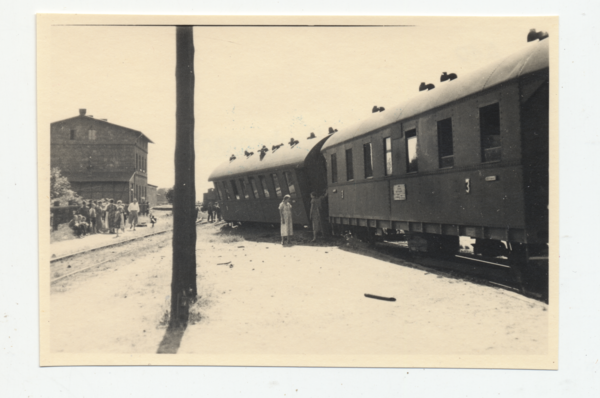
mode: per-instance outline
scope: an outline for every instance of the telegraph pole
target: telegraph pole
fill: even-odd
[[[173,250],[170,327],[180,327],[186,325],[189,313],[189,306],[197,296],[196,273],[196,261],[195,170],[194,131],[195,124],[194,113],[194,59],[193,28],[188,26],[176,26],[176,136],[175,159],[175,179],[173,209]]]

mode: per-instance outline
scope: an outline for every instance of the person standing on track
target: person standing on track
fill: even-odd
[[[139,205],[137,201],[137,198],[134,198],[132,203],[130,203],[128,207],[130,224],[130,229],[136,230],[137,222],[138,224],[138,219]]]
[[[321,200],[327,196],[327,193],[320,197],[317,196],[316,192],[311,192],[311,200],[310,217],[312,222],[313,234],[313,238],[312,242],[316,242],[317,232],[322,232],[323,233],[321,213]]]
[[[291,198],[290,195],[285,195],[282,202],[279,206],[279,210],[281,219],[281,227],[282,245],[284,245],[284,238],[287,238],[287,243],[290,244],[290,238],[293,234],[292,208],[290,201]]]
[[[207,207],[208,217],[208,222],[214,222],[214,210],[213,203],[211,202],[209,202]]]

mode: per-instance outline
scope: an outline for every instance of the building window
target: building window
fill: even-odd
[[[270,193],[267,185],[266,180],[264,176],[259,176],[259,180],[261,184],[265,198],[270,198]]]
[[[254,177],[249,177],[249,179],[251,186],[254,199],[258,199],[259,197],[258,189]]]
[[[70,130],[70,140],[75,140],[75,130]]]
[[[391,141],[391,137],[388,137],[384,139],[384,147],[385,175],[388,176],[392,175],[393,170],[392,149]]]
[[[453,143],[452,122],[451,117],[437,122],[438,141],[438,145],[439,167],[441,168],[454,167],[453,154]]]
[[[337,157],[335,153],[331,155],[331,161],[332,183],[336,183],[338,179],[337,166]]]
[[[418,158],[417,154],[418,150],[418,144],[417,140],[416,129],[407,131],[405,134],[406,138],[407,164],[407,172],[411,173],[412,172],[418,172]]]
[[[238,199],[239,201],[240,197],[237,186],[235,180],[230,180],[230,181],[232,188],[234,197],[235,197],[237,201]]]
[[[229,190],[227,186],[227,182],[226,181],[222,181],[222,183],[225,193],[226,200],[230,200],[231,198],[231,196]]]
[[[282,193],[281,188],[278,181],[278,177],[276,173],[272,173],[274,174],[271,174],[272,181],[275,189],[276,195],[278,197],[282,197]]]
[[[288,188],[288,191],[291,197],[294,198],[296,197],[296,193],[295,186],[293,182],[293,177],[291,172],[287,171],[286,170],[283,174]]]
[[[363,145],[364,169],[364,174],[365,178],[372,178],[373,176],[372,152],[372,147],[371,143],[367,143]]]
[[[94,130],[89,130],[88,132],[88,136],[89,140],[96,140],[96,131]]]
[[[347,181],[353,180],[354,179],[353,172],[353,164],[352,153],[352,149],[348,149],[345,151],[346,157],[346,171]]]
[[[499,161],[501,157],[500,115],[499,106],[500,104],[496,103],[491,105],[483,107],[479,109],[480,123],[481,142],[482,162]]]
[[[242,194],[245,199],[249,199],[250,198],[246,181],[244,179],[240,179],[239,181],[240,183]]]

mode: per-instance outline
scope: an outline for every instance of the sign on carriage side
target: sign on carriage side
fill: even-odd
[[[400,200],[406,200],[406,193],[405,184],[398,184],[393,186],[393,193],[394,199],[395,201]]]

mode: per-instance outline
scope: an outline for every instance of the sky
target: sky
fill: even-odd
[[[420,82],[439,84],[441,72],[455,73],[460,76],[524,47],[529,29],[548,30],[552,28],[527,18],[464,19],[431,18],[427,19],[401,19],[398,26],[370,27],[194,27],[195,62],[195,119],[196,191],[198,199],[212,185],[207,179],[213,169],[234,154],[287,142],[290,138],[305,139],[312,132],[323,138],[330,126],[340,130],[369,116],[373,105],[391,107],[417,94]],[[51,48],[50,78],[53,93],[48,120],[39,120],[49,131],[51,122],[77,116],[79,107],[87,109],[87,114],[143,132],[155,143],[149,146],[148,183],[162,187],[172,187],[174,180],[175,117],[175,27],[87,26],[54,26],[47,45]]]

